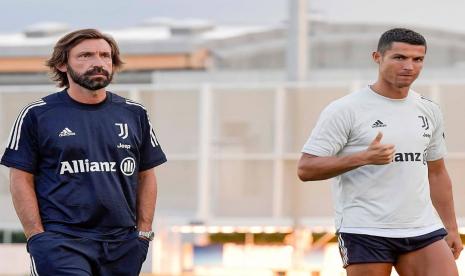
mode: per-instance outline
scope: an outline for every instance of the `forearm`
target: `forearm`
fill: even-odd
[[[139,181],[137,191],[137,212],[136,216],[137,220],[137,228],[142,231],[148,231],[152,230],[152,226],[155,210],[157,194],[157,186],[155,174],[154,169],[150,169],[139,174]]]
[[[451,181],[446,171],[437,174],[429,175],[430,191],[432,202],[440,217],[443,223],[447,230],[452,231],[457,231],[457,225],[455,213]]]
[[[299,178],[303,181],[311,181],[328,179],[339,175],[357,168],[364,165],[367,165],[368,163],[364,152],[360,152],[349,155],[343,156],[317,157],[313,158],[303,158],[299,161],[298,170],[298,174]]]
[[[33,175],[16,169],[10,169],[10,189],[14,206],[17,214],[23,227],[26,238],[28,238],[35,234],[40,233],[44,231],[39,211],[38,203],[36,195]]]

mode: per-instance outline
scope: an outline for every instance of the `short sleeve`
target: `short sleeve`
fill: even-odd
[[[142,144],[140,147],[140,159],[139,170],[142,171],[155,167],[167,161],[166,157],[160,145],[150,120],[146,111],[144,111],[142,117]]]
[[[36,121],[32,111],[28,108],[24,108],[21,112],[13,125],[9,136],[4,154],[1,160],[1,164],[10,167],[22,170],[33,174],[37,171],[38,146]]]
[[[431,139],[427,149],[427,161],[433,161],[438,160],[444,157],[447,152],[445,140],[445,130],[443,118],[441,110],[440,111],[439,106],[435,111],[433,115],[435,121]]]
[[[335,103],[332,103],[323,110],[310,136],[304,146],[301,152],[319,156],[336,156],[344,147],[346,145],[349,138],[350,130],[350,119],[351,117],[348,110]]]

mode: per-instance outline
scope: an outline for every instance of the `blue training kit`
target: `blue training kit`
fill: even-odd
[[[98,241],[85,238],[68,235],[55,232],[48,231],[32,236],[28,241],[28,249],[31,259],[31,276],[41,275],[52,276],[92,276],[96,275],[103,276],[137,276],[146,257],[149,244],[148,240],[136,238],[120,241]]]
[[[66,252],[83,252],[83,260],[93,260],[90,255],[104,261],[99,266],[116,258],[113,254],[119,255],[116,244],[133,249],[146,242],[137,239],[136,222],[136,196],[138,181],[138,172],[152,168],[166,162],[166,158],[160,146],[145,109],[142,105],[109,92],[104,101],[98,104],[85,104],[74,101],[65,89],[28,105],[21,111],[13,126],[1,164],[33,174],[40,215],[46,232],[32,237],[28,242],[28,248],[36,265],[40,263],[42,258],[54,258],[57,262],[61,251],[65,257]],[[87,274],[58,274],[42,273],[38,266],[38,275],[89,275]],[[38,248],[39,243],[50,245],[50,251]],[[99,273],[90,275],[120,275]],[[120,259],[119,263],[123,266],[125,262]],[[87,252],[84,248],[97,251]]]

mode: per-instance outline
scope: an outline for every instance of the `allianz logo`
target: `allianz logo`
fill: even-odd
[[[419,152],[409,152],[399,153],[395,153],[393,160],[393,162],[423,162],[423,164],[426,164],[426,150],[423,154]]]
[[[82,160],[61,161],[60,174],[62,175],[66,173],[71,174],[93,172],[117,172],[117,163],[110,161],[90,161],[87,159]],[[125,176],[130,176],[134,173],[136,166],[135,160],[131,157],[127,157],[122,160],[120,164],[119,169]]]

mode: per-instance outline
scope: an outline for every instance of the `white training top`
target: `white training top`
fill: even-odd
[[[411,237],[428,229],[433,231],[443,226],[431,202],[427,166],[426,161],[433,161],[443,158],[446,153],[442,115],[438,105],[411,90],[405,99],[394,99],[383,97],[367,87],[333,102],[324,109],[310,137],[304,146],[302,152],[318,156],[342,156],[366,150],[379,131],[383,133],[382,144],[395,144],[396,150],[393,162],[386,165],[366,165],[337,176],[333,185],[337,229],[341,232],[368,234],[372,235],[378,233],[382,236],[397,237],[408,233]]]

